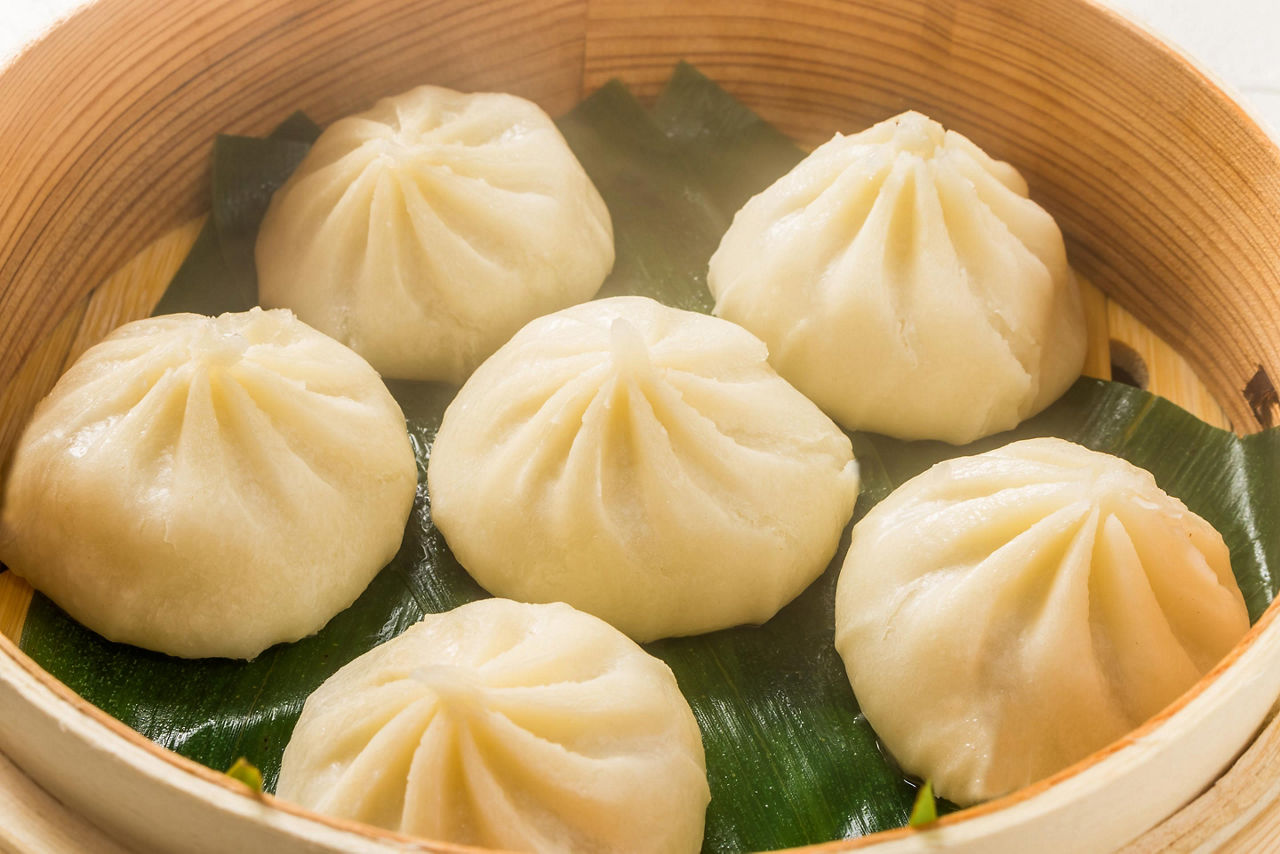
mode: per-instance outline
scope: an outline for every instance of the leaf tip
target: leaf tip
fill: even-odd
[[[263,790],[263,779],[259,769],[242,756],[238,758],[226,772],[226,776],[247,786],[255,792],[261,794]]]
[[[933,823],[938,819],[937,806],[931,779],[926,779],[918,790],[908,821],[908,825],[913,828],[920,828]]]

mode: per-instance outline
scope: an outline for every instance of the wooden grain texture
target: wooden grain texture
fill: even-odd
[[[1142,387],[1169,399],[1211,424],[1229,430],[1232,426],[1224,411],[1184,357],[1140,321],[1117,301],[1108,299],[1106,307],[1107,315],[1107,336],[1111,345],[1108,349],[1113,363],[1119,362],[1116,344],[1124,345],[1120,350],[1127,348],[1130,356],[1136,358],[1142,374]]]
[[[836,129],[850,132],[908,108],[920,109],[1013,163],[1028,177],[1034,195],[1062,224],[1080,269],[1188,358],[1240,430],[1251,433],[1263,426],[1241,392],[1262,366],[1271,377],[1280,377],[1280,252],[1280,160],[1264,133],[1197,71],[1101,6],[1064,0],[903,0],[899,2],[847,2],[843,0],[753,0],[731,3],[691,3],[680,0],[592,0],[589,13],[585,76],[588,88],[618,74],[648,95],[656,91],[673,61],[688,59],[790,134],[811,144],[824,140]]]
[[[1140,387],[1174,402],[1209,424],[1225,429],[1233,428],[1223,408],[1186,358],[1171,345],[1147,327],[1119,303],[1083,277],[1080,282],[1088,333],[1088,341],[1083,375],[1103,379],[1113,379],[1112,367],[1117,350],[1126,351],[1136,364]]]
[[[495,89],[530,96],[555,113],[564,111],[580,98],[585,0],[450,2],[414,0],[219,0],[100,0],[69,18],[0,73],[0,186],[6,190],[0,210],[0,386],[7,386],[35,349],[96,284],[152,240],[207,207],[209,141],[216,132],[261,133],[300,107],[322,123],[362,107],[376,98],[427,81],[465,89]]]
[[[11,572],[6,571],[0,574],[0,634],[18,644],[33,590],[25,581]]]
[[[64,314],[47,337],[39,341],[28,358],[21,366],[10,382],[0,393],[0,476],[6,479],[11,453],[35,406],[53,385],[69,363],[67,357],[87,308],[87,298]]]
[[[1020,166],[1040,200],[1062,221],[1082,270],[1188,357],[1241,431],[1261,426],[1241,389],[1260,372],[1280,378],[1280,252],[1280,157],[1262,132],[1197,71],[1106,10],[1078,0],[718,0],[484,0],[275,0],[98,0],[18,58],[0,77],[0,184],[8,193],[0,223],[0,385],[7,384],[35,347],[99,279],[155,237],[203,208],[207,142],[214,131],[260,132],[298,106],[323,122],[418,81],[525,93],[555,112],[615,73],[652,95],[676,58],[689,58],[790,133],[811,142],[911,107],[920,108]]]
[[[205,219],[201,216],[171,231],[152,243],[99,286],[63,317],[51,335],[39,343],[0,397],[0,473],[6,473],[13,449],[35,406],[61,375],[83,352],[121,324],[148,315],[189,250]],[[26,582],[6,571],[0,578],[0,633],[17,643],[32,593]]]
[[[1087,343],[1085,361],[1083,369],[1084,375],[1103,379],[1111,379],[1110,347],[1110,333],[1107,308],[1108,300],[1106,294],[1087,280],[1078,279],[1087,328]]]
[[[26,415],[69,357],[143,304],[88,294],[140,248],[207,208],[207,146],[216,130],[258,134],[300,106],[323,122],[418,82],[518,92],[558,113],[613,74],[652,96],[676,59],[690,59],[788,132],[810,144],[911,107],[926,111],[1021,168],[1035,195],[1063,224],[1075,263],[1127,312],[1092,295],[1085,301],[1095,326],[1089,371],[1110,370],[1101,342],[1121,339],[1145,360],[1149,387],[1196,408],[1216,398],[1237,430],[1248,433],[1280,416],[1270,380],[1280,373],[1280,152],[1206,77],[1144,34],[1086,0],[269,0],[97,0],[0,72],[0,290],[0,446],[10,448]],[[1225,817],[1249,798],[1223,796],[1207,808]],[[1272,839],[1241,830],[1253,820],[1236,811],[1231,839]],[[1148,328],[1188,359],[1169,359],[1145,337]],[[21,587],[6,573],[0,581],[14,603]],[[1253,749],[1270,757],[1279,749],[1265,740]]]
[[[120,324],[147,316],[188,251],[204,220],[202,215],[165,234],[136,255],[68,311],[60,320],[50,335],[39,341],[0,394],[0,475],[7,474],[12,451],[35,406],[51,388],[61,374],[87,349]]]
[[[1121,850],[1120,854],[1207,854],[1211,852],[1272,852],[1280,850],[1280,717],[1275,717],[1227,773],[1205,793],[1182,810]]]
[[[129,854],[126,849],[108,839],[93,825],[65,809],[62,804],[34,783],[4,757],[0,755],[0,854]]]

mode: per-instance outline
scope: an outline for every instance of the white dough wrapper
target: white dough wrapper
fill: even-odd
[[[906,439],[939,439],[959,444],[1012,427],[1057,399],[1082,372],[1087,335],[1077,283],[1067,261],[1062,236],[1052,217],[1027,197],[1027,183],[1011,165],[992,159],[969,140],[918,113],[908,112],[849,137],[838,134],[739,210],[710,263],[708,281],[719,315],[744,326],[765,341],[778,371],[846,428],[874,431]]]
[[[82,355],[39,405],[16,450],[0,518],[0,559],[83,624],[110,639],[178,656],[252,658],[270,645],[309,636],[353,602],[399,547],[416,490],[417,469],[401,410],[373,369],[353,351],[308,327],[288,312],[255,310],[213,318],[190,314],[160,316],[123,325]]]
[[[433,518],[460,562],[491,593],[523,601],[564,601],[606,620],[637,640],[695,634],[744,623],[763,623],[819,576],[833,556],[857,496],[859,480],[849,437],[768,366],[766,347],[750,333],[726,321],[661,305],[644,297],[617,297],[577,306],[533,321],[477,370],[447,409],[429,461],[428,482]]]
[[[1015,442],[988,453],[944,461],[896,489],[857,524],[836,588],[836,642],[863,713],[906,772],[932,780],[937,794],[964,805],[1000,796],[1059,771],[1119,738],[1159,712],[1212,668],[1249,628],[1249,618],[1221,534],[1157,486],[1151,474],[1120,459],[1054,438]]]
[[[614,252],[611,221],[604,202],[551,119],[536,104],[513,95],[492,93],[467,94],[432,86],[423,86],[380,101],[367,112],[341,119],[325,130],[289,180],[274,194],[258,235],[256,259],[262,305],[290,308],[306,322],[355,349],[386,377],[461,383],[478,364],[532,318],[591,298],[613,266]]]
[[[561,603],[537,605],[488,598],[428,617],[399,636],[352,661],[323,683],[308,699],[283,757],[277,795],[317,811],[436,840],[517,851],[605,854],[691,854],[700,850],[709,793],[700,731],[669,667],[604,622]]]

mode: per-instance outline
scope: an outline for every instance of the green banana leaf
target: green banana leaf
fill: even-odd
[[[849,837],[906,825],[917,789],[888,758],[858,708],[832,644],[833,596],[840,553],[826,573],[767,624],[648,644],[648,649],[671,666],[702,727],[712,793],[704,849],[709,852],[770,849]],[[43,596],[35,596],[21,639],[22,649],[72,689],[154,741],[219,771],[243,756],[261,769],[267,791],[274,790],[282,751],[307,695],[337,668],[429,614],[487,595],[461,568],[431,523],[424,476],[436,430],[455,389],[439,384],[393,382],[388,385],[404,409],[419,467],[419,490],[400,551],[358,600],[313,638],[272,648],[252,662],[176,659],[108,642],[78,625]],[[737,207],[797,162],[803,152],[692,67],[681,64],[651,113],[616,82],[603,87],[560,121],[560,127],[611,208],[618,261],[601,294],[641,293],[681,307],[707,311],[712,303],[705,282],[706,262]],[[867,433],[851,434],[864,481],[854,521],[894,488],[940,459],[984,450],[1018,438],[1051,434],[1119,455],[1154,472],[1159,484],[1217,526],[1231,547],[1234,568],[1254,619],[1275,596],[1280,550],[1280,430],[1241,439],[1203,423],[1172,404],[1129,386],[1082,378],[1058,403],[1014,431],[962,448],[931,442],[905,442]],[[216,143],[213,215],[158,309],[214,311],[243,309],[253,293],[252,244],[266,201],[295,165],[315,129],[296,117],[271,139]]]
[[[557,123],[608,205],[613,224],[616,256],[614,268],[597,295],[603,297],[637,293],[685,310],[710,312],[713,302],[706,286],[706,266],[731,218],[712,202],[694,170],[644,108],[619,81],[609,82]]]
[[[751,196],[767,187],[797,164],[804,157],[804,150],[688,63],[680,62],[653,109],[653,118],[702,181],[709,198],[729,221]]]
[[[294,170],[321,131],[319,127],[300,111],[287,118],[267,139],[221,135],[215,139],[211,165],[212,213],[154,310],[155,315],[188,312],[211,315],[227,311],[243,311],[258,305],[253,249],[257,231],[272,194]]]

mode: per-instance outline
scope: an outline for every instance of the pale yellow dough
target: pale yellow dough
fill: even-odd
[[[379,102],[367,112],[341,119],[326,129],[288,181],[273,197],[257,238],[256,259],[262,304],[293,309],[301,319],[355,349],[386,377],[461,383],[479,363],[533,317],[588,299],[599,289],[614,260],[611,221],[605,204],[549,116],[533,102],[509,94],[458,92],[435,86],[422,86]]]
[[[428,481],[433,518],[462,565],[491,593],[523,601],[564,601],[606,620],[639,641],[766,621],[818,576],[832,558],[858,493],[858,473],[848,436],[768,366],[766,348],[756,337],[729,322],[636,297],[618,297],[577,306],[533,321],[477,370],[447,409],[430,458]]]
[[[283,758],[277,795],[318,811],[432,839],[512,851],[638,854],[691,854],[700,850],[709,791],[700,732],[669,668],[606,623],[563,604],[530,605],[489,598],[426,618],[399,637],[357,658],[328,679],[307,701]]]
[[[836,643],[863,713],[906,772],[932,780],[937,794],[964,805],[999,796],[1052,774],[1124,735],[1164,708],[1218,662],[1250,626],[1224,540],[1209,524],[1158,488],[1151,474],[1118,458],[1058,439],[1035,439],[1013,443],[988,453],[942,462],[898,488],[857,523],[836,589]]]
[[[718,315],[744,326],[765,341],[776,370],[846,428],[879,432],[906,439],[938,439],[961,444],[1011,427],[1053,402],[1081,374],[1087,336],[1077,284],[1067,262],[1062,236],[1052,217],[1027,197],[1027,184],[1011,165],[992,159],[969,140],[918,113],[908,112],[847,138],[838,134],[739,210],[710,263],[708,281]]]
[[[84,625],[113,640],[184,657],[252,658],[268,646],[313,634],[357,597],[397,551],[416,490],[417,472],[402,413],[374,370],[359,356],[283,311],[254,311],[211,318],[186,313],[127,323],[82,355],[39,406],[17,447],[0,517],[0,558]]]

